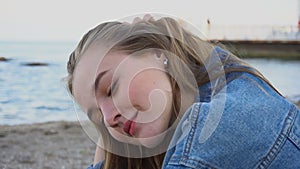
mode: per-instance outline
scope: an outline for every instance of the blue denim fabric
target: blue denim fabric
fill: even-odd
[[[103,162],[101,162],[97,163],[95,166],[92,164],[86,169],[101,169],[101,168],[103,164]]]
[[[249,73],[242,73],[238,78],[228,83],[226,87],[225,100],[225,106],[220,120],[214,132],[205,141],[201,141],[201,135],[212,106],[216,102],[217,104],[224,101],[219,99],[224,97],[216,97],[207,102],[197,102],[186,112],[178,125],[171,143],[176,145],[167,152],[164,162],[163,168],[170,169],[199,168],[204,168],[208,169],[215,168],[300,168],[300,119],[299,110],[292,104],[278,94],[268,85],[264,81]]]
[[[207,169],[220,168],[218,169],[248,168],[293,169],[300,168],[300,111],[295,106],[280,95],[262,79],[246,72],[233,72],[226,75],[226,85],[212,96],[212,82],[199,87],[199,96],[194,103],[185,113],[179,123],[170,144],[170,149],[167,151],[162,168],[169,169],[188,169],[192,168],[203,169]],[[211,53],[221,59],[226,59],[226,52],[219,48],[217,48]],[[100,169],[102,162],[93,167],[91,166],[87,169]],[[246,65],[235,65],[232,61],[234,67],[243,67]],[[213,114],[216,112],[221,112],[221,114]]]

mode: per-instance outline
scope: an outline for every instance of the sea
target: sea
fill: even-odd
[[[67,121],[78,121],[78,116],[76,106],[67,90],[64,79],[67,75],[66,65],[68,60],[69,55],[76,46],[77,42],[26,42],[0,41],[0,56],[10,59],[5,62],[0,62],[0,125],[5,125],[28,124],[62,120]],[[300,61],[281,60],[269,59],[245,59],[248,63],[256,68],[263,73],[266,78],[280,91],[282,95],[286,96],[293,101],[300,101]],[[26,63],[31,63],[34,62],[48,63],[48,66],[26,66]]]

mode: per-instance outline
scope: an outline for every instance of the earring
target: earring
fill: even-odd
[[[163,62],[163,63],[166,69],[167,67],[168,69],[168,59],[166,57]]]

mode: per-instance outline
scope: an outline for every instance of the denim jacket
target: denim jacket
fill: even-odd
[[[203,169],[252,168],[289,169],[287,168],[295,169],[300,168],[300,110],[294,105],[280,95],[262,79],[249,73],[243,72],[238,72],[226,74],[226,79],[234,79],[227,82],[226,87],[219,90],[217,94],[211,97],[211,84],[205,84],[199,88],[200,96],[190,108],[185,112],[178,125],[170,144],[170,148],[166,153],[162,169],[188,169],[192,168]],[[100,168],[102,164],[100,163],[93,168]],[[222,52],[219,48],[217,52]],[[92,169],[93,165],[88,168]]]

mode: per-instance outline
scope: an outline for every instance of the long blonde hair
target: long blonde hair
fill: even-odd
[[[180,90],[178,86],[183,86],[192,93],[197,92],[197,88],[195,88],[190,79],[196,79],[197,86],[200,86],[219,76],[217,73],[215,77],[209,76],[207,71],[205,69],[204,62],[210,57],[215,45],[199,38],[199,37],[186,30],[175,20],[171,18],[166,17],[155,21],[142,21],[136,24],[132,24],[117,22],[105,22],[92,29],[83,36],[77,47],[70,56],[67,67],[68,71],[68,88],[72,95],[73,93],[73,88],[72,84],[73,78],[73,73],[76,66],[84,52],[93,44],[100,42],[102,44],[111,45],[111,50],[120,50],[125,51],[129,54],[146,49],[158,49],[167,51],[178,57],[182,62],[188,66],[192,73],[193,77],[186,76],[185,72],[182,69],[182,64],[172,57],[169,57],[169,66],[168,71],[172,73],[171,83],[173,90],[173,104],[174,112],[177,112],[177,117],[180,110]],[[164,157],[164,153],[159,154],[151,157],[139,158],[135,158],[123,157],[106,151],[104,166],[105,169],[114,169],[127,167],[128,168],[161,168]],[[264,79],[260,73],[247,65],[229,52],[228,51],[226,58],[221,61],[223,65],[229,65],[232,63],[238,63],[243,66],[237,67],[224,66],[224,72],[226,73],[240,71],[248,72],[256,75]],[[95,124],[98,129],[103,135],[108,135],[104,140],[104,146],[114,146],[111,144],[118,144],[118,142],[111,137],[109,135],[105,127],[100,124]]]

